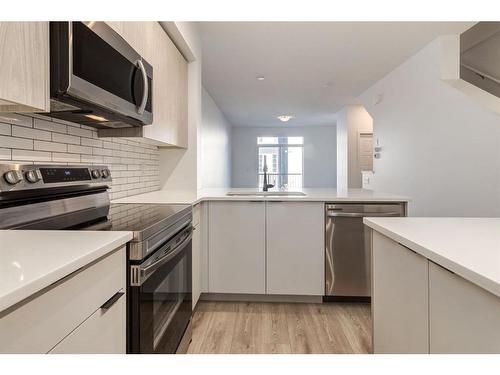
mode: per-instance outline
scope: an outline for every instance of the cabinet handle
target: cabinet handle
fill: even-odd
[[[104,310],[111,308],[124,294],[124,292],[117,292],[100,307],[102,309],[106,309]]]

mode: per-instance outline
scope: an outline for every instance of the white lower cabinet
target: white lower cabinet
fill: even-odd
[[[244,201],[240,202],[209,202],[209,234],[208,285],[210,293],[261,294],[265,294],[265,202],[257,202]]]
[[[373,339],[374,353],[422,353],[451,354],[474,353],[480,354],[495,353],[500,354],[500,298],[375,231],[372,231],[373,267],[372,299]]]
[[[50,353],[57,354],[92,354],[96,353],[103,354],[116,354],[125,353],[126,349],[125,345],[126,341],[126,299],[123,294],[109,309],[104,309],[100,308],[95,312],[51,350]]]
[[[46,353],[50,352],[81,353],[125,353],[126,348],[125,301],[127,296],[123,295],[107,309],[101,309],[113,297],[126,290],[126,249],[122,247],[68,276],[0,314],[0,353]]]
[[[430,261],[429,265],[430,333],[430,353],[500,353],[500,298],[435,264]]]
[[[375,354],[388,353],[428,353],[429,349],[428,290],[428,260],[377,232],[373,232],[372,245],[372,302],[373,336],[373,350]]]
[[[319,296],[324,294],[324,260],[325,256],[324,231],[324,202],[268,202],[266,208],[266,226],[267,248],[266,256],[267,294],[286,295],[315,295]]]

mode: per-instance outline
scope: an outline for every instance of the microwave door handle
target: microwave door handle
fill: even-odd
[[[140,268],[140,274],[141,284],[147,279],[160,267],[167,263],[177,255],[183,250],[184,246],[192,237],[192,228],[189,235],[177,246],[170,252],[165,256],[148,266]]]
[[[137,111],[139,114],[143,114],[147,103],[149,91],[147,74],[143,63],[142,60],[137,60],[137,64],[140,70],[141,70],[143,81],[143,86],[144,90],[142,98],[141,103]]]

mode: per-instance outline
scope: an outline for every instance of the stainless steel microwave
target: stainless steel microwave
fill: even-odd
[[[104,22],[50,22],[50,116],[101,129],[135,127],[153,123],[153,67],[116,32]]]

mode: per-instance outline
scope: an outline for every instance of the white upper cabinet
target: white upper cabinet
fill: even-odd
[[[176,47],[158,22],[109,22],[108,24],[116,31],[153,66],[153,123],[140,128],[134,128],[123,131],[132,136],[141,137],[150,142],[162,146],[187,147],[188,132],[187,118],[188,104],[187,100],[188,74],[188,63]],[[111,131],[100,132],[100,136],[114,135]]]
[[[49,39],[48,22],[0,22],[0,112],[49,112]]]
[[[311,295],[322,296],[324,292],[324,202],[268,202],[266,215],[267,231],[267,294],[290,295]]]

